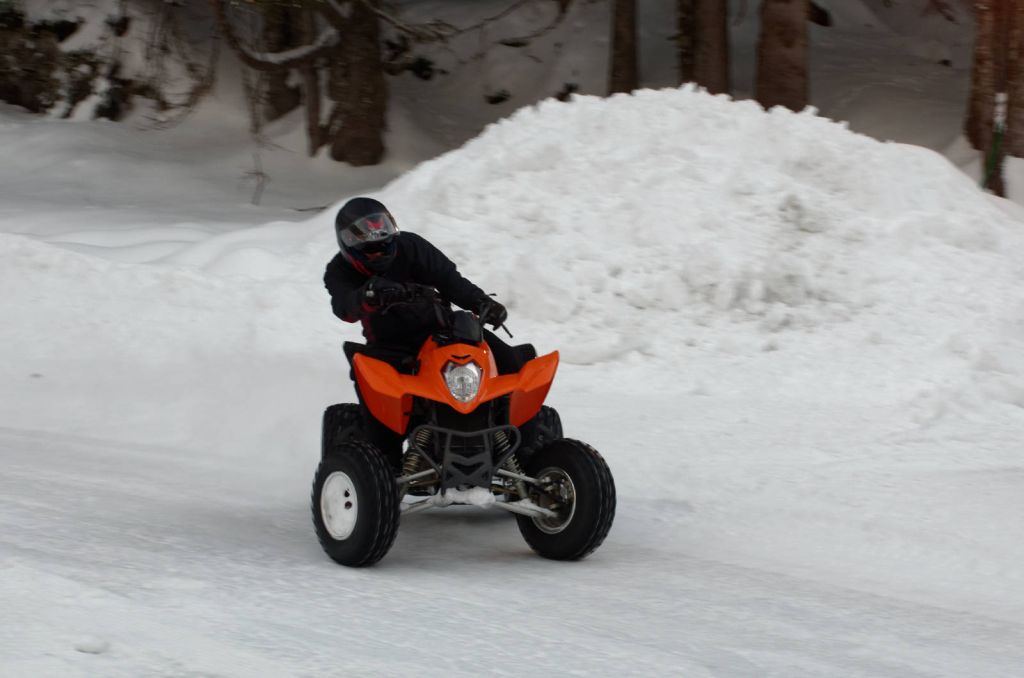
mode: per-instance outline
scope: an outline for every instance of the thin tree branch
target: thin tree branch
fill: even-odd
[[[345,29],[349,13],[346,8],[339,4],[337,0],[327,0],[316,9],[332,27],[342,33]]]
[[[516,43],[526,43],[541,37],[555,29],[564,19],[573,0],[559,2],[559,10],[551,22],[527,34],[514,38],[506,38],[499,41],[502,44],[513,46],[517,46]]]
[[[382,20],[394,27],[398,31],[407,35],[416,41],[422,43],[443,42],[464,31],[447,22],[439,21],[433,21],[422,24],[409,24],[404,22],[396,16],[387,12],[369,0],[356,0],[365,5]],[[327,0],[328,4],[336,6],[336,0]]]
[[[253,53],[239,40],[232,27],[225,9],[224,0],[210,0],[221,30],[230,46],[247,66],[260,71],[270,71],[297,68],[310,64],[334,49],[340,40],[340,33],[333,26],[321,32],[313,43],[280,53],[264,54]]]
[[[956,19],[956,15],[953,9],[946,0],[929,0],[928,4],[925,8],[923,14],[926,14],[930,11],[938,14],[951,23],[957,23]]]
[[[409,24],[384,10],[373,0],[354,0],[366,6],[380,18],[400,32],[421,43],[444,42],[464,34],[482,29],[493,23],[497,22],[536,0],[517,0],[498,13],[473,24],[461,28],[443,21],[433,21],[421,24]],[[558,0],[559,10],[553,22],[529,34],[520,37],[503,39],[497,42],[521,42],[531,40],[548,32],[558,25],[567,12],[573,0]],[[326,0],[338,12],[337,0]]]

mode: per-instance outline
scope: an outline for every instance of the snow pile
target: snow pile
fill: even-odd
[[[218,456],[251,455],[256,444],[267,453],[264,464],[280,464],[282,477],[305,476],[306,469],[295,462],[295,452],[315,453],[316,426],[324,402],[344,399],[347,380],[338,337],[320,294],[315,270],[302,283],[232,279],[176,267],[127,264],[105,261],[15,236],[0,235],[0,285],[6,293],[0,339],[6,358],[0,366],[0,377],[14,397],[3,400],[0,424],[47,430],[57,430],[215,451]]]
[[[748,354],[797,342],[817,360],[840,361],[828,353],[858,352],[887,343],[886,360],[916,361],[933,352],[928,371],[958,355],[983,373],[993,365],[984,355],[1009,355],[1024,337],[1019,331],[1022,279],[1020,226],[939,155],[919,148],[878,142],[807,112],[799,115],[684,89],[644,92],[607,99],[581,97],[570,103],[546,102],[495,125],[465,147],[426,164],[390,186],[383,195],[403,223],[442,243],[470,274],[511,302],[515,319],[530,317],[555,336],[570,360],[592,362],[611,358],[629,349],[669,360],[684,358],[686,345]],[[990,393],[1018,405],[1022,370],[1001,357],[995,372],[1004,384]],[[943,365],[939,388],[961,388],[963,369]]]
[[[907,250],[905,232],[915,228],[975,249],[998,248],[999,235],[988,222],[1000,215],[973,186],[935,155],[860,138],[823,119],[777,110],[766,116],[755,104],[731,102],[692,92],[663,91],[605,100],[582,98],[571,104],[548,102],[497,125],[464,148],[423,166],[385,191],[385,196],[435,237],[455,243],[473,260],[496,246],[500,255],[476,266],[491,272],[491,285],[535,303],[538,291],[550,292],[536,315],[551,320],[577,315],[599,327],[625,311],[673,310],[706,322],[722,316],[738,319],[792,316],[793,324],[809,326],[847,317],[873,302],[874,279],[888,274],[898,250]],[[518,241],[517,256],[507,257],[510,239]]]
[[[917,417],[926,421],[959,404],[976,411],[991,399],[1022,406],[1024,371],[1013,357],[1024,340],[1020,226],[940,156],[920,148],[878,143],[808,112],[799,115],[685,89],[540,104],[491,127],[465,147],[424,164],[386,188],[381,195],[404,227],[435,240],[471,278],[509,303],[513,329],[545,350],[559,347],[568,362],[588,364],[636,356],[666,367],[697,363],[717,354],[731,356],[791,382],[791,388],[814,391],[823,365],[864,393],[886,389],[896,402],[915,402]],[[96,359],[193,366],[196,356],[228,355],[257,363],[280,359],[318,365],[339,363],[336,329],[320,280],[324,264],[334,251],[331,208],[304,225],[275,224],[209,238],[163,257],[163,266],[115,265],[4,237],[2,287],[13,291],[2,339],[18,353],[40,361]],[[736,379],[729,388],[748,388],[741,378],[715,374],[714,381]]]

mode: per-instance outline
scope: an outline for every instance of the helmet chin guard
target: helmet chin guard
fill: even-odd
[[[368,275],[384,273],[389,269],[397,254],[397,239],[393,239],[388,245],[388,249],[382,253],[369,255],[352,248],[342,247],[342,254],[356,269]]]
[[[370,198],[359,197],[350,200],[339,210],[335,220],[335,230],[339,246],[346,259],[359,270],[367,274],[384,272],[389,268],[397,253],[397,241],[399,231],[393,217],[383,204]]]

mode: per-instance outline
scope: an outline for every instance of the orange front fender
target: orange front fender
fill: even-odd
[[[373,417],[392,430],[400,434],[405,432],[412,404],[412,395],[408,393],[403,382],[404,375],[399,374],[389,363],[360,354],[356,354],[353,361],[358,388],[366,405]]]
[[[440,373],[439,360],[421,360],[425,368],[419,375],[401,375],[388,363],[360,354],[355,356],[353,361],[358,388],[371,414],[386,427],[400,434],[405,434],[414,396],[445,404],[465,414],[496,398],[510,394],[510,424],[517,426],[523,425],[539,411],[548,393],[557,370],[559,354],[554,352],[529,361],[517,374],[497,376],[489,375],[494,371],[493,360],[481,360],[486,367],[479,393],[473,401],[466,403],[458,402],[449,392]],[[470,347],[458,345],[447,349],[455,354]]]
[[[523,425],[538,413],[546,398],[555,376],[559,360],[558,351],[528,361],[518,374],[497,377],[492,384],[493,392],[489,388],[488,399],[511,393],[510,404],[510,423],[518,427]]]

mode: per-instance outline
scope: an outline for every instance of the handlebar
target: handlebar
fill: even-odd
[[[383,306],[381,310],[382,315],[386,313],[396,306],[406,305],[421,302],[430,302],[435,310],[440,327],[448,329],[451,325],[450,316],[452,312],[447,300],[432,286],[409,282],[404,284],[405,294]],[[487,322],[487,318],[491,309],[490,304],[485,302],[481,307],[476,317],[482,328]],[[500,327],[511,337],[513,336],[503,323]]]
[[[479,321],[482,326],[488,322],[488,319],[494,307],[490,302],[484,301],[481,305],[478,315]],[[503,329],[512,339],[513,335],[503,323],[499,325],[495,324],[492,326],[496,329]]]
[[[414,283],[405,283],[405,287],[407,295],[407,299],[406,303],[409,303],[421,300],[434,301],[439,303],[443,303],[443,299],[439,292],[433,286]]]

